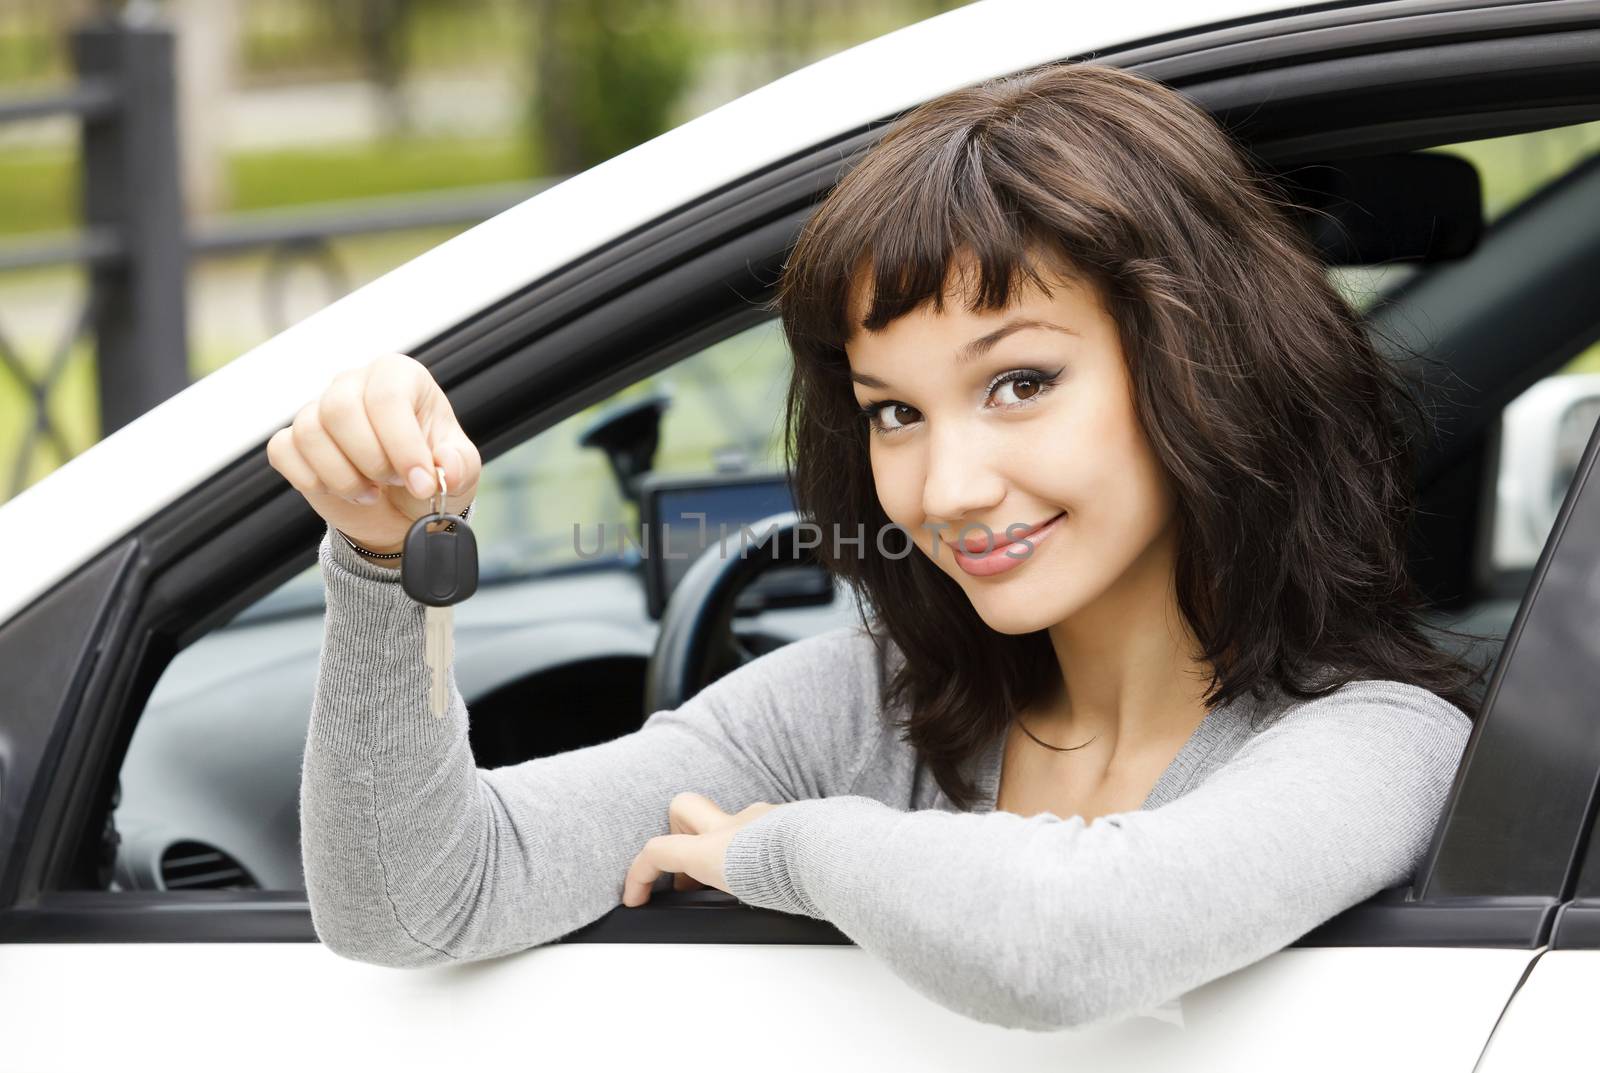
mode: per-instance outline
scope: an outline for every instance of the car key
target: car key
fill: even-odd
[[[425,606],[425,663],[431,672],[430,711],[436,717],[442,717],[448,704],[448,673],[453,657],[453,605],[471,596],[477,590],[478,566],[475,537],[464,519],[445,513],[446,482],[443,467],[436,467],[438,486],[432,512],[415,520],[403,543],[400,580],[406,593]],[[428,526],[444,522],[444,528],[432,530]]]

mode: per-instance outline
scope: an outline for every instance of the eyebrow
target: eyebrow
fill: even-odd
[[[958,367],[976,360],[989,351],[1002,340],[1015,332],[1031,328],[1044,328],[1076,335],[1074,330],[1058,324],[1034,318],[1014,318],[989,333],[971,340],[956,351],[955,359]],[[870,388],[883,389],[889,386],[883,381],[867,374],[852,371],[851,381]]]

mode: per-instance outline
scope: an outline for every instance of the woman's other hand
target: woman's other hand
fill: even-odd
[[[674,890],[702,889],[708,886],[727,892],[723,863],[728,844],[743,826],[779,805],[759,801],[730,816],[704,795],[686,791],[676,795],[669,804],[669,834],[649,839],[630,865],[625,878],[621,904],[632,907],[648,901],[654,881],[664,872],[674,872]]]

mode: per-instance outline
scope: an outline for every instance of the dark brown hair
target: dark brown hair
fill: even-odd
[[[970,808],[976,790],[958,766],[1005,729],[1015,713],[1055,694],[1061,673],[1046,630],[1011,637],[988,628],[957,583],[919,552],[892,558],[907,542],[895,535],[880,552],[872,535],[890,527],[872,484],[866,428],[850,389],[845,344],[860,327],[873,332],[931,300],[938,311],[958,252],[978,266],[968,308],[1001,311],[1015,288],[1030,283],[1049,293],[1043,262],[1093,285],[1117,324],[1141,426],[1175,489],[1179,542],[1175,579],[1178,602],[1213,669],[1207,707],[1276,687],[1294,698],[1318,697],[1353,679],[1394,679],[1432,690],[1476,719],[1474,685],[1485,671],[1433,645],[1405,565],[1415,456],[1424,413],[1402,373],[1372,345],[1358,316],[1325,278],[1323,265],[1278,187],[1202,109],[1163,84],[1105,64],[1050,65],[948,93],[901,116],[811,215],[785,265],[775,301],[794,362],[786,409],[786,446],[797,511],[829,532],[870,534],[861,549],[822,540],[822,564],[853,585],[882,656],[885,633],[905,658],[885,680],[885,704],[905,706],[900,729],[957,807]],[[851,324],[852,282],[865,285],[865,317]]]

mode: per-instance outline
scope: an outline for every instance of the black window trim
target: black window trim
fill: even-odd
[[[159,901],[133,892],[43,889],[43,877],[92,871],[91,838],[60,839],[106,813],[109,759],[123,755],[142,699],[175,651],[308,564],[321,522],[280,482],[260,449],[245,453],[215,478],[102,554],[32,610],[62,613],[63,627],[105,658],[81,660],[83,670],[54,700],[55,719],[13,756],[23,761],[0,777],[0,805],[31,835],[0,845],[0,941],[188,941],[314,940],[303,892],[159,892]],[[486,458],[725,333],[730,318],[753,318],[787,244],[817,196],[883,129],[878,122],[724,187],[525,288],[415,351],[444,385]],[[1296,9],[1081,58],[1117,63],[1143,49],[1138,70],[1204,53],[1191,46],[1209,35],[1209,48],[1300,29],[1301,51],[1257,72],[1230,55],[1228,77],[1208,83],[1203,63],[1170,80],[1211,109],[1266,159],[1314,156],[1316,139],[1296,133],[1289,112],[1354,79],[1419,82],[1428,70],[1461,70],[1468,59],[1477,96],[1522,64],[1548,73],[1563,85],[1539,105],[1495,116],[1495,134],[1596,115],[1597,100],[1574,98],[1568,83],[1579,56],[1595,68],[1597,3],[1560,4],[1402,3]],[[1325,924],[1295,945],[1452,945],[1538,947],[1567,888],[1524,896],[1429,898],[1432,874],[1451,848],[1443,827],[1415,890],[1395,888]],[[724,912],[712,926],[692,926],[684,915],[716,904],[720,892],[662,892],[661,903],[600,919],[562,941],[710,941],[727,932]],[[1521,10],[1545,22],[1496,53],[1500,29],[1470,40],[1357,56],[1397,18],[1432,15],[1440,31],[1481,20],[1493,9],[1501,19]],[[752,922],[743,941],[835,941],[827,924],[741,906]],[[1387,128],[1390,142],[1424,144],[1439,132],[1480,130],[1471,109]],[[600,352],[641,354],[641,358],[596,378],[592,356]],[[0,634],[0,654],[28,651],[12,631],[37,617],[24,613]],[[1323,141],[1347,149],[1361,140],[1336,122]],[[57,765],[67,775],[45,784],[10,785]],[[518,409],[528,399],[558,400],[535,414]],[[1458,775],[1457,792],[1472,784],[1468,755]],[[61,846],[80,844],[80,859],[66,860]],[[809,929],[814,939],[792,939],[795,928]],[[104,786],[98,793],[76,793],[84,784]]]

